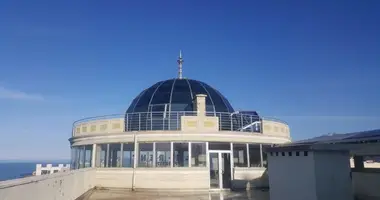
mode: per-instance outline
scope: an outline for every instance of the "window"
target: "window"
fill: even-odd
[[[85,159],[84,167],[86,168],[91,167],[92,153],[92,145],[86,145],[85,148],[85,157],[84,161]]]
[[[189,166],[188,162],[189,156],[188,147],[188,143],[173,143],[173,166],[176,167],[187,167]]]
[[[261,157],[260,148],[260,144],[249,144],[249,151],[250,167],[261,167]]]
[[[156,152],[156,167],[169,167],[171,166],[170,162],[171,160],[170,156],[171,148],[171,143],[157,143],[155,144]]]
[[[153,143],[139,143],[139,157],[138,166],[141,167],[153,167]]]
[[[115,144],[109,144],[108,161],[108,166],[106,167],[121,167],[121,144],[119,143]]]
[[[76,147],[72,147],[71,150],[71,166],[70,164],[71,169],[76,169]]]
[[[262,167],[265,167],[266,168],[268,164],[267,159],[267,153],[265,152],[265,148],[266,149],[272,146],[273,145],[267,144],[262,144],[262,152],[263,150],[262,154],[263,160]]]
[[[123,154],[122,167],[133,167],[134,163],[134,144],[132,143],[124,143],[123,146]]]
[[[209,149],[212,150],[231,150],[231,148],[230,143],[218,142],[209,142]]]
[[[191,143],[191,166],[194,167],[206,167],[206,144],[204,143]]]
[[[245,144],[233,144],[233,154],[234,166],[237,167],[248,167],[247,149],[247,145]]]
[[[85,155],[84,146],[77,147],[79,148],[79,168],[84,168],[84,161],[85,157],[84,157]]]
[[[97,145],[96,154],[96,167],[100,167],[102,168],[106,167],[107,153],[107,144],[99,144]]]

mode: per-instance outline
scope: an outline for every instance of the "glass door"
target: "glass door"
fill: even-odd
[[[219,189],[220,187],[220,183],[219,166],[219,153],[210,153],[209,157],[210,161],[210,188],[213,189]]]
[[[231,182],[231,153],[227,151],[228,152],[211,152],[209,153],[210,173],[210,189],[225,189],[230,188]]]

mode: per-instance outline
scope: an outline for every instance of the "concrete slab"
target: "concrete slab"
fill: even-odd
[[[146,191],[134,192],[126,190],[103,189],[92,191],[90,195],[87,196],[86,200],[269,200],[269,191],[254,190],[250,191],[232,192],[228,191],[216,192],[184,192],[162,191]]]

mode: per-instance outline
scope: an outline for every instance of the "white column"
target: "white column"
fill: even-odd
[[[174,155],[173,142],[171,142],[170,145],[170,153],[171,151],[170,160],[170,167],[173,168],[173,167],[174,163],[173,165],[174,157],[173,159]]]
[[[93,168],[97,167],[94,165],[96,165],[96,161],[95,163],[96,159],[96,155],[97,145],[95,144],[93,144],[92,152],[91,163],[91,167]]]
[[[250,158],[249,149],[249,145],[247,142],[246,146],[247,154],[247,164],[248,166],[246,167],[250,167]]]
[[[188,158],[189,156],[188,161],[188,167],[191,167],[192,163],[192,159],[191,146],[191,142],[189,142],[188,145]]]
[[[234,178],[234,165],[233,150],[233,143],[230,143],[230,147],[231,151],[230,155],[231,153],[230,157],[230,161],[231,175],[231,180],[235,179]]]
[[[206,166],[209,167],[210,167],[210,163],[208,162],[210,162],[209,157],[209,142],[206,142]]]
[[[123,160],[124,154],[123,147],[124,149],[123,145],[124,147],[123,143],[121,143],[120,156],[120,166],[118,167],[123,167]]]
[[[261,163],[261,167],[264,167],[263,162],[263,155],[262,148],[262,144],[260,144],[260,155]]]
[[[153,167],[156,167],[156,144],[157,143],[153,142]]]

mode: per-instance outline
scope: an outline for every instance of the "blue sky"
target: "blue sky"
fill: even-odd
[[[257,110],[261,115],[281,118],[290,124],[292,137],[296,140],[333,132],[339,133],[380,128],[380,36],[380,2],[375,0],[359,1],[327,1],[282,0],[274,1],[175,1],[17,1],[5,0],[0,2],[0,134],[0,159],[53,159],[70,158],[69,141],[72,122],[83,117],[125,112],[134,97],[143,89],[161,80],[175,77],[177,73],[176,59],[179,49],[184,50],[184,76],[206,82],[221,91],[236,109]]]

